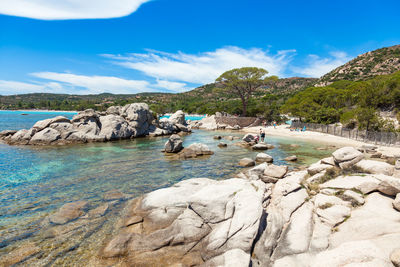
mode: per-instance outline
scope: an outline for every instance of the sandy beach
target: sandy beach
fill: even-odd
[[[247,133],[259,133],[260,129],[261,128],[265,130],[266,136],[268,139],[268,136],[277,136],[294,138],[299,139],[306,141],[311,141],[318,142],[326,144],[334,145],[337,147],[351,146],[358,147],[369,143],[367,143],[346,138],[323,133],[316,132],[310,131],[301,132],[295,131],[290,131],[287,125],[280,125],[275,128],[271,126],[263,127],[256,127],[244,128],[243,131]],[[400,155],[400,147],[386,146],[377,145],[378,147],[378,151],[385,155],[390,156]]]

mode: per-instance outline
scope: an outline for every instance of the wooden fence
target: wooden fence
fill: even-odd
[[[292,123],[292,127],[303,129],[306,126],[306,130],[319,132],[347,138],[368,143],[379,144],[389,146],[400,146],[400,136],[398,133],[390,132],[379,132],[362,130],[354,129],[348,129],[341,126],[309,123],[294,121]]]

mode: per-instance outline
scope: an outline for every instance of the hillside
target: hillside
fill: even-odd
[[[54,94],[42,93],[28,94],[5,96],[0,96],[0,109],[41,109],[64,110],[81,110],[91,108],[98,110],[104,110],[108,107],[114,105],[122,105],[135,102],[144,102],[149,104],[153,110],[159,113],[173,112],[180,108],[189,113],[211,113],[222,110],[234,113],[240,113],[240,106],[239,99],[234,95],[222,90],[218,84],[213,83],[205,85],[184,93],[173,94],[167,93],[151,93],[129,94],[122,95],[118,94],[81,95]],[[253,96],[257,99],[261,98],[267,95],[274,95],[273,99],[285,99],[287,96],[313,85],[318,79],[293,77],[295,78],[286,78],[267,83],[261,90]]]
[[[303,122],[319,123],[328,124],[340,122],[350,128],[357,126],[361,129],[373,130],[394,131],[397,127],[400,131],[398,123],[400,119],[400,71],[387,75],[380,75],[365,81],[337,81],[323,87],[310,87],[287,100],[283,106],[282,111],[292,114],[294,116],[301,118]]]
[[[316,86],[326,86],[333,82],[341,80],[357,81],[369,79],[379,75],[384,75],[391,74],[399,70],[400,70],[400,45],[394,45],[396,46],[387,47],[368,52],[361,55],[345,64],[322,76]]]

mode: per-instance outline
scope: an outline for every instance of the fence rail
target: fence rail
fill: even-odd
[[[294,121],[291,126],[297,128],[302,128],[306,127],[306,130],[314,131],[343,137],[363,142],[383,145],[392,146],[400,146],[400,135],[396,133],[390,132],[379,132],[362,130],[354,129],[348,129],[341,126],[332,125],[328,125],[309,123],[305,123]]]

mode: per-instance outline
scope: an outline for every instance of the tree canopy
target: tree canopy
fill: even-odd
[[[223,84],[223,89],[231,92],[239,96],[241,100],[243,108],[242,113],[243,116],[246,116],[247,112],[248,104],[250,98],[255,91],[264,86],[267,81],[273,79],[278,79],[278,77],[274,76],[267,77],[268,71],[264,69],[255,67],[244,67],[240,68],[237,68],[227,71],[217,78],[216,81]]]

